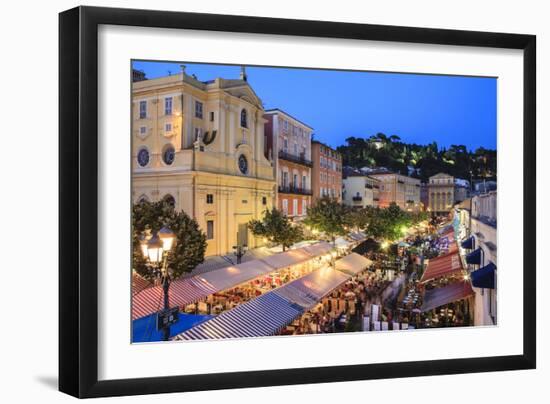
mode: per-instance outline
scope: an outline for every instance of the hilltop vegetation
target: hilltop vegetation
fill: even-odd
[[[340,146],[336,149],[343,155],[343,164],[349,166],[357,168],[368,167],[384,167],[408,176],[410,166],[416,170],[410,175],[425,181],[431,176],[440,172],[447,173],[457,178],[470,179],[496,179],[497,161],[497,151],[481,147],[472,152],[463,145],[452,145],[448,148],[439,148],[436,142],[426,145],[404,143],[397,135],[387,136],[381,132],[368,138],[362,138],[350,137],[346,139],[346,145]]]

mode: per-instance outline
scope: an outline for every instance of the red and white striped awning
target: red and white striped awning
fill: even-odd
[[[153,286],[153,284],[138,274],[134,272],[132,275],[132,296],[133,296],[142,291],[148,288]]]
[[[425,291],[424,302],[421,308],[422,313],[452,302],[464,299],[470,296],[474,293],[469,280],[459,281],[440,288]]]
[[[215,270],[172,282],[169,291],[170,307],[182,307],[196,302],[207,297],[211,294],[227,290],[258,278],[271,272],[305,262],[330,251],[330,245],[324,241],[307,247],[276,254],[262,259],[250,261],[240,264]],[[142,317],[160,310],[163,304],[163,295],[162,286],[155,286],[146,289],[132,296],[132,320]]]
[[[218,291],[215,287],[199,276],[189,278],[179,279],[171,283],[169,291],[169,299],[170,307],[181,307],[185,305],[193,303]],[[163,306],[163,291],[162,286],[157,286],[148,288],[132,297],[132,320],[149,315],[160,310]]]
[[[459,274],[463,271],[462,263],[458,254],[455,249],[454,251],[441,256],[429,259],[427,267],[423,274],[421,278],[421,282],[426,282],[438,278],[451,275]]]

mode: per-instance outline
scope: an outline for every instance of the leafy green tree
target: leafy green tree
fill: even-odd
[[[346,207],[338,202],[337,199],[328,197],[323,197],[307,209],[307,216],[303,223],[318,231],[323,233],[329,237],[332,242],[334,242],[336,237],[342,235],[346,234],[346,228],[350,223],[350,210]]]
[[[248,223],[248,227],[255,236],[260,237],[264,237],[271,242],[282,245],[284,251],[295,243],[300,241],[304,238],[302,229],[298,226],[292,224],[288,218],[283,213],[274,207],[272,210],[266,210],[262,220],[253,220]]]
[[[189,272],[204,260],[204,255],[207,247],[205,234],[200,229],[198,223],[183,211],[177,211],[167,201],[141,202],[133,205],[132,223],[133,235],[133,268],[143,277],[150,280],[154,279],[155,275],[147,265],[142,253],[140,245],[140,237],[146,234],[150,235],[165,226],[175,233],[176,242],[167,256],[167,268],[172,280],[176,279]]]
[[[404,142],[396,135],[387,136],[381,132],[367,138],[355,137],[346,138],[346,145],[339,146],[337,150],[343,155],[343,165],[359,168],[367,167],[385,167],[399,173],[407,175],[409,166],[420,170],[420,178],[425,181],[431,176],[440,172],[446,173],[458,178],[469,179],[496,179],[497,157],[496,151],[480,147],[474,151],[470,151],[463,145],[451,145],[448,149],[439,147],[436,142],[425,145]]]
[[[382,209],[381,213],[382,217],[382,221],[385,226],[385,238],[392,241],[399,239],[403,236],[403,228],[409,227],[412,223],[411,215],[404,211],[397,205],[393,202],[388,208]]]
[[[362,209],[352,211],[350,215],[350,227],[354,227],[364,231],[371,237],[375,239],[397,240],[403,236],[403,230],[427,218],[426,212],[414,213],[410,213],[403,210],[396,204],[392,204],[387,208],[381,208],[369,206]]]

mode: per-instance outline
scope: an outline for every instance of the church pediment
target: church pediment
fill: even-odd
[[[225,88],[224,90],[231,95],[243,100],[263,110],[263,105],[261,100],[255,93],[249,85],[249,84],[240,80],[241,84],[233,87]]]

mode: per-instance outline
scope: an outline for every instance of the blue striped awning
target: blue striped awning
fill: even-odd
[[[256,337],[273,335],[303,312],[303,308],[299,306],[293,305],[283,298],[273,293],[267,293],[259,297],[221,314],[214,318],[184,332],[175,338],[177,340],[187,340],[210,339]]]
[[[303,313],[313,307],[320,300],[351,277],[351,275],[327,266],[314,271],[279,288],[264,294],[219,315],[214,318],[184,332],[175,337],[176,340],[235,338],[267,336],[274,335]]]
[[[475,271],[471,272],[470,276],[471,276],[472,285],[475,287],[482,288],[495,289],[495,275],[496,265],[492,262],[487,265]]]

